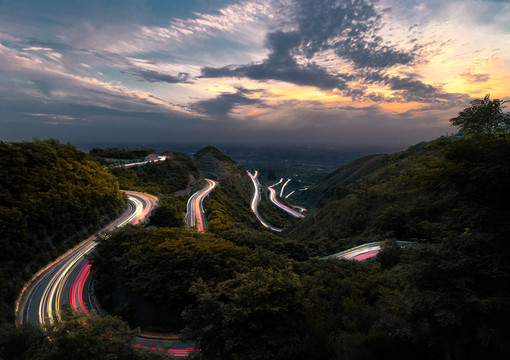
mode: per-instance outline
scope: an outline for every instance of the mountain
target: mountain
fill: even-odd
[[[189,196],[195,189],[200,178],[200,172],[194,161],[187,155],[183,153],[172,151],[165,152],[166,160],[154,162],[146,163],[141,166],[119,167],[109,167],[110,172],[116,176],[122,189],[128,189],[138,191],[147,192],[156,195],[166,195]]]
[[[13,315],[5,309],[14,302],[17,288],[30,273],[40,268],[65,249],[99,228],[125,208],[126,202],[125,196],[119,190],[118,183],[114,177],[91,160],[87,154],[77,150],[74,146],[62,144],[56,140],[27,142],[7,144],[0,144],[0,280],[2,286],[0,293],[0,323]]]
[[[454,192],[450,189],[438,192],[425,188],[416,174],[431,161],[439,161],[443,158],[441,147],[448,146],[438,141],[427,143],[421,143],[411,147],[407,150],[395,154],[367,156],[343,166],[305,192],[300,199],[310,205],[319,206],[293,227],[287,230],[286,235],[309,243],[314,241],[323,251],[320,255],[326,255],[358,244],[386,239],[427,241],[442,236],[443,224],[452,222],[450,211],[457,205],[454,199]]]
[[[341,167],[327,176],[322,180],[305,191],[301,192],[300,196],[296,201],[309,207],[315,208],[324,199],[328,199],[334,196],[337,189],[347,186],[362,177],[376,170],[383,165],[388,156],[386,155],[369,155],[353,161]]]
[[[194,160],[205,178],[211,178],[217,180],[224,180],[235,177],[242,177],[246,175],[245,169],[238,165],[235,161],[231,159],[216,148],[212,146],[208,146],[198,151],[194,156]]]

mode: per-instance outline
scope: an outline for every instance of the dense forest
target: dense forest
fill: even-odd
[[[78,150],[74,146],[62,144],[55,140],[35,141],[9,144],[0,143],[0,290],[0,322],[13,321],[12,306],[19,290],[25,281],[36,271],[61,252],[100,228],[122,211],[126,203],[125,196],[119,190],[117,180],[110,174],[91,161],[88,155]]]
[[[166,161],[144,164],[143,166],[121,167],[109,167],[110,171],[117,179],[121,188],[127,190],[142,191],[158,195],[164,194],[167,195],[189,195],[200,177],[199,169],[195,164],[192,159],[185,154],[177,152],[166,152],[170,156]]]
[[[109,316],[103,317],[89,317],[84,314],[74,313],[66,308],[61,315],[61,321],[44,326],[44,330],[31,324],[26,324],[17,328],[10,324],[0,326],[0,359],[5,360],[102,360],[122,359],[129,360],[156,360],[171,359],[172,357],[154,352],[141,351],[135,347],[138,330],[129,328],[128,324],[114,317]]]
[[[510,353],[506,339],[510,314],[508,281],[510,276],[509,262],[510,246],[506,240],[510,195],[509,184],[510,166],[506,160],[510,154],[510,139],[505,136],[480,135],[467,138],[447,137],[414,146],[404,152],[365,158],[338,171],[316,187],[326,189],[319,196],[317,209],[279,234],[262,229],[248,210],[249,197],[242,173],[223,175],[225,181],[206,201],[209,231],[203,234],[177,227],[152,229],[128,228],[116,232],[113,243],[106,242],[97,248],[92,260],[102,276],[98,281],[103,290],[104,301],[114,303],[115,311],[136,325],[159,331],[182,329],[183,338],[195,341],[202,351],[194,357],[206,359],[230,358],[237,359],[363,359],[384,358],[453,359],[500,358]],[[374,262],[362,263],[332,259],[325,261],[318,258],[361,243],[382,240],[387,243]],[[394,243],[398,240],[412,241],[418,246],[402,249]],[[148,323],[134,316],[142,309],[142,318],[159,317],[161,321]]]
[[[502,359],[510,357],[510,287],[510,244],[508,240],[510,211],[510,138],[508,132],[510,116],[497,116],[492,123],[484,117],[484,126],[474,126],[471,116],[477,116],[481,106],[501,106],[487,97],[453,119],[465,136],[442,137],[395,154],[367,156],[339,169],[293,200],[312,207],[303,220],[292,219],[263,201],[260,209],[264,217],[285,229],[279,234],[261,226],[249,209],[254,186],[243,168],[211,146],[201,151],[192,160],[182,153],[169,160],[132,169],[110,168],[108,174],[70,146],[48,141],[1,146],[4,152],[13,146],[40,147],[51,153],[71,153],[103,176],[96,181],[107,181],[113,190],[112,212],[121,201],[113,174],[123,188],[150,191],[160,196],[160,203],[146,223],[123,228],[102,237],[90,258],[96,275],[94,285],[100,302],[107,311],[144,331],[180,333],[183,340],[192,340],[200,350],[190,356],[195,359],[445,359]],[[158,354],[136,352],[130,346],[135,332],[116,317],[86,320],[91,325],[85,328],[79,314],[65,314],[63,321],[47,327],[51,340],[39,330],[26,325],[16,329],[4,325],[0,330],[0,358],[25,359],[64,359],[75,348],[83,358],[158,358]],[[202,175],[219,180],[219,184],[205,201],[208,229],[204,234],[184,227],[182,190],[200,187]],[[383,240],[383,248],[373,260],[360,262],[323,257],[363,243]],[[1,208],[13,222],[26,196]],[[11,183],[18,183],[19,160],[11,160]],[[107,342],[102,335],[112,328],[118,329]],[[16,185],[4,192],[16,200]],[[407,240],[414,246],[400,247],[396,241]],[[2,230],[17,231],[5,221]],[[46,229],[43,237],[57,243]],[[56,154],[51,163],[60,163]],[[78,165],[66,167],[73,172]]]
[[[128,160],[141,159],[145,158],[145,157],[155,150],[151,149],[136,149],[114,148],[101,148],[95,147],[88,152],[94,158],[124,159]]]

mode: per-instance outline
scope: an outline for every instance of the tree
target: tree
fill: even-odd
[[[62,360],[66,359],[83,360],[93,359],[102,360],[124,359],[139,360],[172,359],[162,353],[144,351],[135,347],[136,342],[135,335],[138,331],[129,328],[126,323],[115,317],[107,316],[103,318],[86,316],[82,313],[73,313],[69,308],[61,313],[61,320],[46,326],[42,329],[29,323],[16,328],[11,325],[5,324],[0,327],[0,359],[11,360]]]
[[[186,309],[183,314],[188,323],[184,331],[184,338],[193,339],[201,350],[201,359],[293,359],[330,358],[328,343],[331,337],[329,333],[323,330],[321,313],[307,299],[304,287],[298,275],[289,268],[278,270],[270,268],[255,267],[247,273],[239,274],[234,278],[215,285],[210,285],[200,280],[191,287],[190,292],[196,296],[197,302]]]
[[[151,212],[149,219],[149,225],[154,225],[160,227],[184,227],[184,217],[185,203],[181,200],[175,196],[171,195],[165,195],[160,198],[158,202],[158,206]]]
[[[488,94],[482,99],[477,99],[470,102],[471,106],[461,111],[458,116],[450,119],[452,126],[459,126],[461,131],[464,135],[485,134],[490,134],[496,132],[502,132],[507,133],[510,129],[510,113],[503,113],[504,103],[506,102],[499,99],[490,100],[490,95]]]

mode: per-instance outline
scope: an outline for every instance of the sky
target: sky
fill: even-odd
[[[209,0],[65,0],[0,0],[0,141],[21,141],[51,137],[74,143],[189,143],[272,145],[408,145],[457,132],[448,121],[473,100],[489,94],[494,99],[510,99],[510,1],[482,0],[442,1],[388,0],[261,0],[257,1]]]

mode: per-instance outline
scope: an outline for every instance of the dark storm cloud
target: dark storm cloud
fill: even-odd
[[[342,89],[346,87],[346,81],[341,77],[347,77],[347,75],[335,75],[329,74],[326,70],[315,64],[299,65],[291,54],[291,50],[300,44],[300,35],[296,32],[274,32],[268,34],[266,42],[271,52],[267,60],[259,64],[235,66],[232,65],[221,68],[212,68],[206,67],[202,69],[202,77],[210,78],[215,77],[236,77],[240,78],[245,77],[255,80],[278,80],[292,83],[304,86],[314,86],[326,90],[331,90],[335,88]]]
[[[406,101],[432,102],[438,99],[443,98],[444,94],[439,89],[432,85],[426,84],[418,80],[411,78],[407,77],[403,78],[395,76],[396,77],[387,77],[386,84],[389,85],[391,90],[400,91]]]
[[[384,68],[399,64],[408,64],[414,59],[412,54],[397,50],[392,46],[383,44],[383,39],[374,33],[381,27],[381,15],[374,5],[364,0],[357,0],[346,2],[340,2],[336,0],[322,0],[319,7],[315,0],[302,0],[297,2],[297,18],[301,40],[299,49],[306,56],[310,58],[316,53],[324,50],[333,49],[338,56],[351,61],[354,66],[360,68]]]
[[[141,80],[152,82],[164,82],[172,84],[173,83],[191,83],[192,76],[188,73],[181,72],[175,76],[161,73],[156,71],[150,70],[146,70],[138,68],[131,68],[125,71],[121,71],[121,73],[129,74],[137,76]]]
[[[445,106],[441,107],[446,108],[460,105],[466,102],[468,95],[457,93],[445,93],[442,88],[427,84],[415,79],[411,78],[389,77],[387,83],[392,90],[397,90],[404,101],[411,101],[427,103],[441,103]]]
[[[207,115],[214,118],[225,117],[238,105],[247,105],[260,104],[262,100],[248,98],[245,94],[253,93],[252,91],[240,87],[236,93],[223,93],[212,99],[199,101],[189,106],[193,110]]]
[[[383,39],[373,34],[380,27],[381,15],[372,3],[362,0],[343,2],[329,0],[318,2],[309,0],[295,1],[295,20],[298,29],[294,31],[276,31],[267,34],[266,43],[270,53],[267,59],[258,64],[240,65],[231,65],[220,68],[204,67],[201,73],[202,77],[244,77],[256,80],[278,80],[305,86],[314,86],[324,90],[341,89],[356,98],[364,94],[360,89],[348,89],[347,82],[353,79],[352,75],[330,73],[324,68],[311,61],[306,64],[299,64],[295,57],[299,55],[311,60],[316,53],[327,50],[333,50],[338,57],[350,61],[355,68],[381,69],[412,62],[414,58],[412,54],[397,50],[395,47],[383,43]]]

